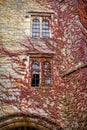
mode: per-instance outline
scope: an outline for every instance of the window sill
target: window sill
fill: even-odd
[[[51,39],[51,37],[29,37],[32,39]]]
[[[30,86],[30,88],[41,88],[52,87],[52,83],[51,85],[46,85],[34,86]]]

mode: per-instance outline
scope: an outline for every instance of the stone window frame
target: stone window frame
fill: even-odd
[[[31,27],[29,27],[30,33],[30,37],[33,38],[52,38],[52,35],[51,26],[49,26],[49,37],[43,37],[42,34],[42,20],[46,19],[47,21],[48,19],[49,23],[50,23],[50,18],[52,21],[54,18],[54,12],[53,11],[51,12],[42,12],[32,11],[28,11],[25,17],[26,18],[28,19],[29,17],[30,22],[29,26]],[[32,37],[32,23],[33,19],[38,19],[40,22],[40,37]],[[50,24],[49,24],[49,25],[50,25]]]

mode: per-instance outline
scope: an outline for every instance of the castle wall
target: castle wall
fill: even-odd
[[[78,13],[77,9],[78,3],[76,0],[71,1],[67,0],[61,3],[57,3],[57,14],[55,9],[53,10],[47,9],[47,6],[42,6],[38,3],[34,1],[28,0],[7,0],[3,1],[0,1],[0,16],[1,14],[0,23],[0,80],[0,116],[4,116],[16,113],[31,114],[37,115],[41,117],[44,117],[57,124],[67,130],[71,130],[74,128],[78,128],[80,120],[78,120],[79,116],[78,112],[80,108],[79,107],[79,94],[82,90],[79,84],[80,79],[76,80],[76,84],[75,86],[72,79],[71,84],[67,84],[68,80],[65,84],[62,77],[71,72],[79,68],[79,67],[83,67],[86,62],[86,54],[85,56],[86,51],[85,42],[83,38],[82,30],[85,30],[80,22]],[[38,57],[38,59],[45,59],[47,56],[51,60],[52,66],[51,65],[52,71],[52,75],[53,83],[51,86],[47,86],[31,87],[29,80],[31,72],[30,73],[29,67],[31,63],[30,60],[33,57]],[[41,38],[37,39],[28,38],[31,36],[31,12],[35,12],[34,11],[38,12],[38,15],[45,13],[46,15],[50,15],[55,24],[52,28],[51,36],[53,36],[55,40],[51,41],[49,39],[44,41]],[[83,93],[80,104],[82,104],[81,108],[82,116],[81,114],[83,122],[82,123],[84,127],[85,116],[84,112],[86,108],[85,101],[85,91]],[[51,124],[49,128],[53,129]],[[78,84],[80,88],[78,91]],[[81,73],[84,75],[86,72]],[[54,128],[56,130],[58,126]],[[72,112],[72,108],[73,110],[75,112]],[[69,113],[69,117],[68,114],[66,114]],[[57,31],[57,36],[56,34]]]

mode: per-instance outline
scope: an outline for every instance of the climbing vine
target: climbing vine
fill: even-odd
[[[23,113],[25,114],[32,113],[40,116],[47,117],[54,122],[59,123],[62,128],[71,130],[74,129],[78,130],[81,129],[86,130],[87,128],[86,124],[87,120],[86,110],[87,106],[86,99],[86,95],[87,91],[86,87],[87,81],[87,76],[86,71],[87,71],[86,48],[86,34],[84,28],[87,25],[85,20],[81,23],[85,26],[83,27],[81,26],[79,17],[77,9],[79,10],[81,17],[82,22],[82,18],[85,14],[82,7],[84,5],[82,1],[81,2],[64,0],[60,1],[55,0],[53,1],[45,0],[46,9],[47,8],[54,10],[54,18],[50,19],[50,23],[49,25],[52,31],[52,38],[48,38],[46,39],[42,38],[41,40],[45,45],[47,50],[50,50],[50,52],[54,54],[52,61],[52,67],[53,73],[51,75],[54,81],[52,86],[45,86],[33,87],[28,83],[31,78],[29,67],[29,57],[32,52],[40,55],[44,54],[43,46],[40,45],[36,48],[31,38],[25,34],[23,29],[24,36],[23,39],[19,41],[21,47],[16,51],[12,51],[6,48],[4,43],[1,44],[0,53],[1,53],[0,58],[5,59],[3,63],[2,61],[1,67],[4,67],[4,71],[0,73],[0,104],[1,102],[0,110],[3,113],[19,113],[17,114]],[[42,6],[44,5],[44,0],[36,1]],[[50,56],[49,51],[46,54]],[[9,106],[6,110],[5,106]],[[6,66],[2,65],[5,64]]]

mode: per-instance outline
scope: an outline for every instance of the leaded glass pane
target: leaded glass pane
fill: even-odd
[[[40,21],[38,19],[34,19],[32,23],[32,37],[40,37]]]

